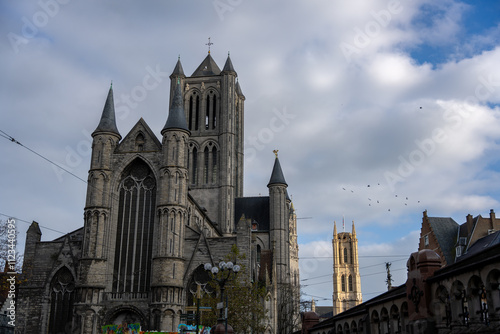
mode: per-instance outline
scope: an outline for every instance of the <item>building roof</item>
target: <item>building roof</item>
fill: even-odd
[[[274,184],[283,184],[287,186],[288,186],[285,180],[281,167],[278,157],[276,155],[276,157],[273,169],[270,180],[268,184],[268,186]]]
[[[223,70],[223,72],[232,72],[236,73],[235,69],[234,68],[231,60],[229,55],[229,53],[225,64]]]
[[[236,87],[235,89],[238,96],[243,98],[244,100],[245,98],[244,94],[243,94],[238,80],[236,83]]]
[[[192,77],[220,75],[221,71],[220,69],[213,59],[209,53],[207,56],[199,66],[194,72],[192,75]]]
[[[475,243],[468,248],[466,253],[461,256],[457,258],[457,262],[465,259],[475,255],[490,247],[500,244],[500,231],[497,231],[477,240]]]
[[[456,241],[457,230],[459,226],[452,218],[446,217],[428,217],[430,225],[439,244],[441,250],[445,258],[447,264],[450,264],[454,262],[454,249]]]
[[[256,222],[258,225],[257,231],[269,231],[270,227],[270,217],[269,196],[263,196],[261,197],[249,197],[235,198],[235,225],[244,214],[246,219],[251,219],[252,223]]]
[[[187,124],[184,110],[183,101],[180,82],[177,82],[174,92],[174,94],[166,123],[162,131],[162,135],[164,131],[170,129],[179,129],[189,131]]]
[[[179,57],[175,67],[170,77],[174,77],[178,76],[181,77],[185,77],[184,71],[183,70],[182,65],[180,61],[180,57]]]
[[[101,132],[107,132],[117,134],[121,139],[121,136],[118,130],[116,125],[115,114],[113,94],[112,85],[108,92],[107,98],[104,106],[101,118],[99,124],[95,130],[92,135]]]

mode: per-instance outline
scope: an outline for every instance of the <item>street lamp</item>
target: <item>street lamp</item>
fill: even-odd
[[[218,266],[214,266],[210,263],[205,263],[204,268],[207,272],[211,273],[211,278],[217,282],[220,288],[220,304],[217,306],[220,310],[218,322],[217,326],[215,330],[215,334],[222,333],[228,334],[227,313],[227,299],[226,302],[226,314],[224,317],[223,309],[225,284],[232,274],[236,275],[240,270],[240,266],[233,263],[229,261],[227,262],[221,261]],[[221,274],[222,273],[218,279],[217,275],[220,270]],[[230,333],[234,333],[231,327],[230,329]],[[225,321],[225,325],[223,325],[223,321]]]

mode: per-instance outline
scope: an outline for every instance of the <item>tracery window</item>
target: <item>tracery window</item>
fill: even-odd
[[[73,306],[75,295],[74,288],[75,290],[75,283],[74,278],[68,268],[62,267],[53,278],[50,287],[50,298],[51,302],[50,309],[49,330],[49,334],[64,333],[69,332],[71,328],[73,310]]]
[[[149,290],[151,267],[153,232],[156,192],[156,181],[152,171],[144,161],[136,158],[123,172],[119,188],[119,199],[117,229],[113,278],[113,292],[144,292]]]

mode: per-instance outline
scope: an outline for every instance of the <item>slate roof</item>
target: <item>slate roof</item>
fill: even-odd
[[[181,77],[185,77],[184,71],[183,70],[182,65],[180,61],[180,57],[179,57],[175,67],[170,77],[180,76]]]
[[[234,68],[231,60],[229,55],[229,53],[225,64],[223,70],[223,72],[232,72],[236,73],[235,69]]]
[[[457,233],[459,226],[452,218],[446,217],[428,217],[430,225],[439,244],[440,248],[444,255],[447,264],[454,263],[454,250],[456,241]]]
[[[466,253],[461,256],[457,258],[457,262],[465,259],[481,252],[486,249],[496,245],[500,244],[500,231],[496,231],[498,232],[492,233],[476,241],[473,245],[468,248]]]
[[[213,59],[209,53],[207,56],[199,66],[194,72],[192,75],[192,77],[220,75],[221,71],[220,69]]]
[[[245,215],[245,218],[249,219],[258,223],[258,231],[269,231],[270,227],[270,215],[269,200],[269,196],[264,196],[260,197],[249,197],[235,198],[235,226],[243,214]]]
[[[283,184],[287,186],[281,167],[278,157],[276,157],[273,169],[270,180],[268,184],[268,186],[274,184]]]
[[[184,110],[183,101],[180,82],[179,81],[176,85],[172,102],[166,123],[163,129],[162,128],[162,133],[168,129],[180,129],[184,130],[189,131]]]
[[[108,92],[107,98],[105,104],[99,124],[95,130],[92,135],[99,132],[109,132],[114,133],[121,137],[118,130],[116,125],[113,94],[112,85]]]

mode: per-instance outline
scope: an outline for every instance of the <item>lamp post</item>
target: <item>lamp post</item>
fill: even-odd
[[[215,333],[228,333],[227,316],[227,299],[226,302],[226,313],[224,316],[224,296],[225,284],[232,274],[236,275],[240,270],[240,266],[232,263],[231,261],[227,262],[221,261],[217,266],[213,266],[209,263],[204,264],[204,269],[211,274],[212,279],[216,281],[220,288],[220,303],[217,305],[220,310],[218,324],[215,330]],[[217,275],[219,271],[223,274],[218,279]],[[221,328],[224,320],[225,320],[224,330]],[[232,333],[232,327],[231,330]]]

